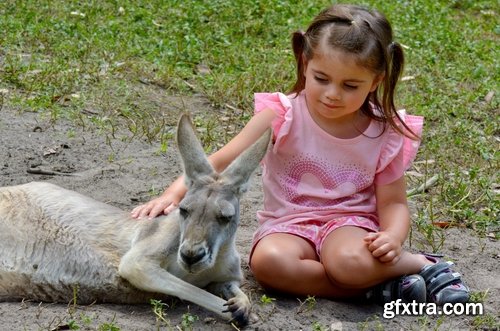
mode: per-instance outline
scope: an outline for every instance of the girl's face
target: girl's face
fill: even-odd
[[[353,124],[356,119],[360,108],[370,92],[375,91],[382,77],[363,67],[359,66],[349,54],[341,51],[330,50],[326,52],[319,52],[313,56],[313,58],[305,62],[305,92],[308,109],[314,119],[320,127],[327,128],[330,126],[343,125],[349,122]]]

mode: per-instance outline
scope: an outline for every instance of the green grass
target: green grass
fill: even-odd
[[[309,21],[328,1],[164,1],[89,1],[33,0],[21,1],[8,0],[0,2],[0,75],[1,105],[21,111],[36,111],[53,119],[70,118],[80,125],[92,125],[111,137],[123,137],[123,128],[129,136],[160,142],[165,150],[172,133],[174,106],[165,103],[165,96],[202,94],[216,110],[197,118],[197,124],[205,128],[204,144],[210,151],[228,140],[235,131],[220,128],[228,123],[241,127],[252,114],[253,93],[260,91],[287,91],[293,83],[295,72],[289,37],[294,30],[306,28]],[[426,116],[425,133],[419,159],[414,169],[424,177],[409,176],[409,186],[416,187],[433,175],[439,175],[438,183],[427,192],[410,198],[416,202],[420,228],[432,242],[440,230],[431,225],[435,221],[473,228],[481,235],[499,236],[498,162],[499,130],[499,57],[498,46],[500,27],[496,1],[450,1],[418,0],[414,1],[361,1],[357,3],[378,7],[392,22],[397,40],[406,46],[407,65],[405,75],[416,77],[400,84],[398,103],[412,113]],[[496,93],[486,102],[488,93]],[[431,245],[440,248],[440,241]]]

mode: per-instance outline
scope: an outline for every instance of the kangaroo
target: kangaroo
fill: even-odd
[[[79,304],[102,302],[131,304],[148,302],[151,297],[173,296],[189,301],[217,314],[224,319],[245,325],[251,317],[251,302],[239,287],[242,276],[240,257],[236,249],[235,236],[239,221],[239,201],[248,184],[252,172],[256,169],[267,150],[271,135],[269,130],[256,142],[239,156],[222,173],[217,173],[209,163],[193,129],[189,116],[182,115],[177,130],[177,142],[182,161],[188,191],[176,210],[165,216],[161,216],[149,221],[132,219],[129,212],[46,182],[33,182],[21,185],[0,188],[0,301],[12,301],[26,299],[49,302],[68,302],[73,299],[74,290],[78,289],[77,299]]]

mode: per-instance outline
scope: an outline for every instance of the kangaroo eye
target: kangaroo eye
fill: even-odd
[[[187,209],[182,207],[179,207],[179,212],[181,216],[181,217],[186,218],[189,216],[189,213]]]
[[[232,219],[232,216],[222,216],[222,215],[217,217],[217,221],[221,224],[225,224],[229,223]]]

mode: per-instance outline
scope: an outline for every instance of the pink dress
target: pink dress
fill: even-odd
[[[375,185],[388,184],[400,178],[416,156],[419,143],[403,136],[388,126],[385,130],[382,123],[372,120],[363,134],[351,139],[340,139],[330,135],[321,129],[313,120],[308,111],[304,94],[300,93],[297,97],[276,93],[257,93],[255,97],[255,113],[269,108],[275,111],[277,116],[273,123],[274,137],[274,144],[263,160],[264,209],[256,214],[260,225],[254,235],[252,251],[260,239],[272,233],[290,233],[301,237],[311,242],[316,248],[317,255],[321,258],[321,247],[324,239],[332,231],[342,226],[350,225],[364,228],[370,231],[379,231],[375,200]],[[417,116],[410,116],[400,112],[404,121],[417,135],[421,135],[424,118]]]

